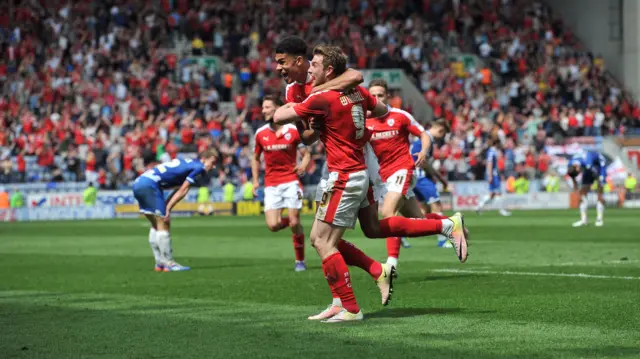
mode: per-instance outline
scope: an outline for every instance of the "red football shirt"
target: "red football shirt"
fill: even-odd
[[[323,91],[312,94],[303,102],[293,107],[298,116],[304,118],[311,117],[322,118],[324,122],[324,129],[319,137],[327,149],[327,165],[330,172],[349,173],[366,170],[364,155],[364,145],[369,141],[371,134],[365,125],[365,115],[367,110],[373,110],[378,101],[363,87],[358,87],[347,92],[329,91]]]
[[[298,176],[294,171],[297,161],[297,151],[298,147],[301,143],[301,138],[295,126],[290,124],[283,126],[278,133],[268,124],[258,129],[255,135],[255,144],[254,153],[259,155],[264,153],[265,171],[265,186],[269,187],[298,180]]]
[[[404,169],[412,170],[414,166],[414,162],[410,152],[410,148],[409,135],[419,136],[424,132],[424,128],[407,112],[399,109],[389,108],[389,112],[384,116],[377,118],[371,118],[367,119],[366,124],[367,128],[372,132],[370,143],[379,162],[380,170],[380,175],[385,182],[396,171]]]
[[[305,100],[309,95],[313,87],[313,76],[309,75],[308,74],[306,83],[292,82],[286,86],[285,95],[285,101],[288,103],[292,102],[295,103],[299,103]]]

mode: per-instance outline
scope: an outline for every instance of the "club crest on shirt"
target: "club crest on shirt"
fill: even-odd
[[[284,138],[288,141],[292,140],[291,139],[291,135],[290,133],[286,133],[284,136]]]
[[[395,122],[394,121],[393,119],[388,119],[387,121],[387,125],[391,127],[393,126]]]

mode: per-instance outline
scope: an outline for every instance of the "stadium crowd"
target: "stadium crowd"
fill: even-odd
[[[276,75],[271,53],[275,43],[288,33],[305,37],[310,44],[329,43],[342,46],[354,68],[402,68],[413,79],[438,117],[449,119],[455,132],[435,154],[439,167],[451,179],[483,178],[483,149],[490,134],[502,137],[505,150],[499,165],[509,174],[525,172],[539,177],[549,169],[551,158],[543,151],[545,144],[562,141],[565,137],[619,134],[640,125],[640,108],[607,72],[603,59],[588,52],[543,3],[532,0],[368,0],[208,1],[203,0],[123,1],[56,1],[16,0],[13,7],[0,15],[0,83],[0,182],[88,180],[109,188],[127,183],[155,162],[168,160],[180,152],[194,152],[215,144],[223,154],[219,179],[243,182],[250,176],[251,143],[254,130],[263,124],[259,100],[267,93],[282,93],[285,83]],[[190,55],[218,55],[227,65],[211,69],[198,65],[182,54],[180,45],[187,42]],[[317,181],[324,156],[318,143],[305,183]],[[458,51],[476,53],[471,65],[452,55]],[[233,111],[222,110],[221,103],[233,102]]]

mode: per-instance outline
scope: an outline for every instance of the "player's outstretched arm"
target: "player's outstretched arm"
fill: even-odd
[[[185,181],[178,190],[175,191],[171,196],[166,208],[166,218],[169,218],[172,208],[185,197],[189,190],[191,184],[189,181]]]
[[[295,103],[287,103],[277,109],[274,115],[274,119],[273,119],[276,124],[285,125],[283,124],[291,123],[295,121],[300,120],[300,118],[296,112],[293,107],[294,107]]]
[[[383,103],[378,101],[375,106],[371,111],[371,117],[380,117],[386,115],[388,112],[388,107],[384,104]]]
[[[352,69],[347,69],[344,73],[337,77],[321,85],[316,86],[312,89],[311,93],[315,93],[320,91],[333,90],[347,90],[355,87],[363,83],[364,79],[362,73],[356,70]]]

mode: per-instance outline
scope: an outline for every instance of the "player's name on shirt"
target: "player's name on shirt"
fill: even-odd
[[[353,91],[355,92],[345,93],[342,97],[341,95],[339,99],[342,105],[347,105],[351,103],[357,103],[364,102],[364,98],[361,93],[361,92],[357,91]]]
[[[381,140],[392,138],[398,135],[401,132],[398,130],[392,130],[388,131],[380,132],[373,133],[371,138],[370,141]]]
[[[266,151],[277,151],[286,150],[290,148],[292,146],[289,144],[271,144],[273,145],[269,145],[263,146],[263,150]]]

